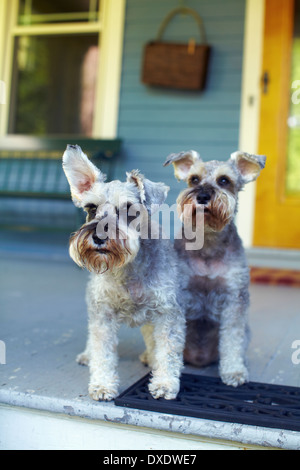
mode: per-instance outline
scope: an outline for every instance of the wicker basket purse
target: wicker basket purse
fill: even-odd
[[[207,74],[210,47],[206,42],[206,38],[203,23],[201,18],[195,10],[185,7],[180,7],[171,11],[164,20],[159,29],[157,39],[146,44],[144,50],[142,74],[142,83],[149,85],[176,89],[195,90],[203,90]],[[179,13],[192,15],[198,24],[202,41],[202,44],[196,44],[195,40],[191,39],[188,44],[177,43],[162,41],[163,34],[169,22]]]

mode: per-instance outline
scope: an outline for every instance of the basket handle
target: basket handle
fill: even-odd
[[[170,12],[163,21],[159,29],[157,36],[157,41],[161,40],[164,32],[168,24],[173,18],[175,16],[180,13],[184,14],[188,14],[194,17],[199,27],[200,31],[200,37],[202,38],[202,42],[206,45],[206,36],[204,27],[202,19],[198,13],[194,10],[190,8],[186,7],[177,7]]]

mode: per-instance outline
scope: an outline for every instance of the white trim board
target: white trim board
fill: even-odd
[[[0,450],[136,450],[188,450],[192,451],[205,450],[241,450],[247,448],[251,449],[260,447],[222,440],[217,440],[193,436],[186,436],[173,432],[165,432],[132,426],[90,420],[23,408],[0,405],[0,419],[2,424],[0,432]]]
[[[260,116],[260,83],[262,62],[264,31],[265,5],[265,0],[246,0],[245,28],[242,85],[241,110],[240,126],[239,149],[253,154],[257,154]],[[255,211],[255,184],[251,183],[245,187],[239,198],[239,209],[236,220],[238,231],[246,247],[251,247],[253,243],[254,215]]]
[[[120,88],[122,69],[123,41],[126,6],[126,0],[106,0],[103,12],[103,31],[101,37],[101,44],[98,76],[99,74],[96,102],[97,113],[94,120],[93,137],[112,138],[116,137],[118,120]]]

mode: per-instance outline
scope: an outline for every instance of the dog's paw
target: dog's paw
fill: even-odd
[[[168,380],[166,379],[153,377],[149,385],[149,391],[154,399],[163,398],[170,400],[175,399],[179,391],[180,383],[179,379]]]
[[[81,365],[88,366],[89,362],[89,358],[88,354],[84,351],[76,357],[76,362]]]
[[[221,378],[224,384],[234,387],[240,386],[249,381],[249,374],[247,368],[244,366],[242,366],[235,370],[228,370],[224,371],[224,370],[220,372]]]
[[[89,387],[89,394],[92,399],[96,401],[110,401],[117,397],[118,393],[117,389],[107,387],[107,386],[95,384],[90,384]]]

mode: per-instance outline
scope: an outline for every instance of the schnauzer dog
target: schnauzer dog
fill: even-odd
[[[176,178],[187,182],[188,188],[181,192],[177,200],[177,209],[184,226],[187,221],[184,216],[186,204],[191,206],[191,218],[195,219],[197,210],[204,210],[204,243],[202,249],[191,251],[185,250],[184,230],[181,239],[175,240],[175,247],[182,259],[186,261],[190,272],[188,288],[182,290],[181,302],[186,311],[187,325],[186,343],[184,353],[184,361],[202,367],[219,360],[219,370],[221,378],[224,383],[235,387],[248,381],[248,372],[245,362],[245,355],[249,340],[247,313],[249,305],[249,271],[243,247],[234,223],[234,217],[237,211],[238,195],[246,183],[256,180],[265,165],[266,157],[252,155],[238,151],[232,154],[227,162],[213,161],[203,162],[196,150],[169,155],[164,165],[173,164]]]
[[[117,350],[117,332],[121,322],[131,326],[140,326],[145,340],[146,350],[141,356],[141,360],[148,363],[152,370],[149,390],[154,398],[174,399],[179,391],[180,376],[183,365],[183,353],[185,337],[185,318],[176,298],[178,288],[178,256],[170,241],[157,237],[153,239],[143,235],[143,230],[148,233],[148,229],[153,227],[151,216],[152,207],[161,205],[166,198],[169,188],[162,183],[155,183],[145,178],[137,171],[128,172],[126,182],[114,181],[105,183],[106,177],[88,158],[77,145],[68,145],[63,157],[63,168],[69,183],[74,204],[87,212],[87,221],[70,239],[70,256],[80,266],[91,272],[86,295],[88,311],[88,338],[85,351],[77,357],[77,362],[89,366],[90,371],[89,394],[95,400],[111,400],[118,395]]]

